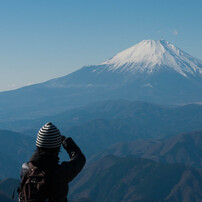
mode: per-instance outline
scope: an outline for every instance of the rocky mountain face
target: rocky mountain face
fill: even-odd
[[[87,197],[95,201],[157,201],[171,201],[182,202],[193,201],[200,202],[202,198],[201,187],[202,189],[202,166],[201,162],[202,150],[202,132],[192,132],[194,133],[181,134],[163,141],[155,140],[141,140],[130,143],[123,143],[117,144],[109,148],[107,151],[95,156],[88,164],[83,171],[72,185],[70,196],[73,198]]]
[[[28,86],[20,89],[0,93],[0,101],[1,111],[0,109],[1,120],[10,120],[10,116],[13,120],[24,118],[37,117],[58,113],[68,109],[73,108],[101,100],[116,99],[138,100],[168,104],[182,104],[202,101],[202,62],[177,48],[173,45],[165,41],[146,40],[116,55],[111,59],[106,61],[101,64],[84,67],[66,76],[48,81],[40,84]]]
[[[194,201],[199,202],[202,198],[201,187],[202,189],[202,171],[187,167],[181,164],[161,164],[150,160],[132,157],[123,157],[107,156],[86,167],[85,171],[80,175],[78,180],[72,185],[70,196],[73,198],[87,197],[95,201],[110,201],[114,202],[121,201],[169,201],[183,202],[190,201]]]

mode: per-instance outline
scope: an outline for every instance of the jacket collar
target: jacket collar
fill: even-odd
[[[57,166],[59,162],[59,157],[57,156],[52,155],[48,153],[43,152],[39,152],[37,149],[36,151],[32,156],[30,160],[30,161],[34,166],[44,169],[50,169]]]

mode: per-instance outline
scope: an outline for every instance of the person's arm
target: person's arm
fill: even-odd
[[[66,172],[68,179],[68,181],[70,181],[77,176],[77,174],[81,171],[85,164],[86,160],[85,156],[84,155],[81,151],[79,147],[76,144],[71,137],[67,137],[69,138],[65,138],[62,144],[64,148],[67,152],[69,154],[70,160],[67,162],[62,162],[62,164],[61,164],[63,168]]]

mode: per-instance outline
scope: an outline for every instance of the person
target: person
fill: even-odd
[[[35,152],[32,156],[28,163],[25,163],[22,165],[20,177],[22,178],[21,185],[23,187],[22,182],[28,172],[34,167],[43,171],[47,174],[48,178],[48,196],[42,201],[57,202],[67,202],[68,187],[68,183],[74,179],[82,169],[85,165],[86,159],[84,155],[76,144],[71,137],[66,138],[65,136],[62,136],[60,132],[56,126],[49,122],[42,127],[39,131],[37,136],[36,145],[37,148]],[[65,161],[59,164],[59,155],[61,144],[69,155],[70,159],[69,161]],[[21,199],[19,193],[19,201],[23,201],[22,196]]]

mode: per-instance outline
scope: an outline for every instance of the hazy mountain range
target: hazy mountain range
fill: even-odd
[[[73,126],[81,126],[86,124],[90,122],[96,122],[97,120],[109,122],[110,120],[114,120],[114,122],[124,121],[120,124],[123,124],[125,120],[129,125],[132,121],[135,127],[141,129],[140,134],[141,137],[141,131],[149,129],[147,137],[152,136],[158,137],[158,135],[162,136],[165,132],[165,136],[179,133],[184,132],[188,132],[194,130],[201,130],[202,128],[201,124],[202,112],[202,105],[194,104],[187,105],[183,106],[170,106],[160,105],[137,101],[117,100],[107,100],[109,101],[98,102],[89,104],[85,106],[65,111],[56,115],[41,117],[34,119],[33,118],[18,120],[9,120],[11,121],[4,120],[0,121],[1,129],[14,130],[27,135],[35,137],[40,127],[47,122],[51,121],[58,126],[58,127],[64,134]],[[157,130],[160,126],[163,130]],[[172,130],[176,132],[172,134]]]
[[[78,143],[88,160],[86,167],[70,187],[70,198],[74,201],[172,201],[185,202],[189,201],[198,202],[202,200],[202,105],[202,61],[193,57],[166,41],[144,40],[138,44],[117,54],[109,60],[97,65],[86,66],[70,74],[60,78],[10,91],[0,93],[0,180],[0,201],[8,201],[12,191],[18,181],[9,177],[19,178],[20,167],[23,162],[28,161],[35,148],[36,135],[41,126],[50,121],[58,127],[63,135],[72,137]],[[61,160],[68,160],[67,156],[62,150]]]
[[[180,163],[197,168],[202,168],[202,131],[200,132],[196,132],[180,134],[165,140],[139,140],[131,142],[125,143],[119,143],[112,146],[103,152],[94,156],[90,161],[95,161],[96,159],[100,159],[108,155],[113,155],[121,157],[134,156],[140,158],[150,159],[157,162],[165,163],[169,164],[170,163]]]
[[[190,105],[178,107],[166,107],[143,102],[133,102],[121,100],[109,101],[101,102],[65,112],[56,116],[47,117],[35,120],[11,122],[11,125],[7,125],[8,129],[12,130],[14,128],[19,130],[21,129],[20,133],[13,132],[6,130],[0,130],[0,163],[1,169],[0,178],[5,177],[13,177],[18,176],[20,167],[23,162],[28,160],[35,148],[36,135],[40,127],[50,120],[60,129],[62,134],[66,136],[71,136],[78,144],[88,158],[89,158],[98,153],[117,143],[126,143],[137,140],[146,139],[163,139],[183,133],[195,131],[202,131],[202,105]],[[62,158],[64,159],[66,155],[62,151]]]
[[[1,138],[0,145],[0,179],[3,179],[7,177],[19,177],[21,165],[28,160],[29,160],[31,153],[34,151],[35,147],[35,139],[31,137],[19,134],[19,133],[12,132],[10,131],[0,130],[0,140]]]

